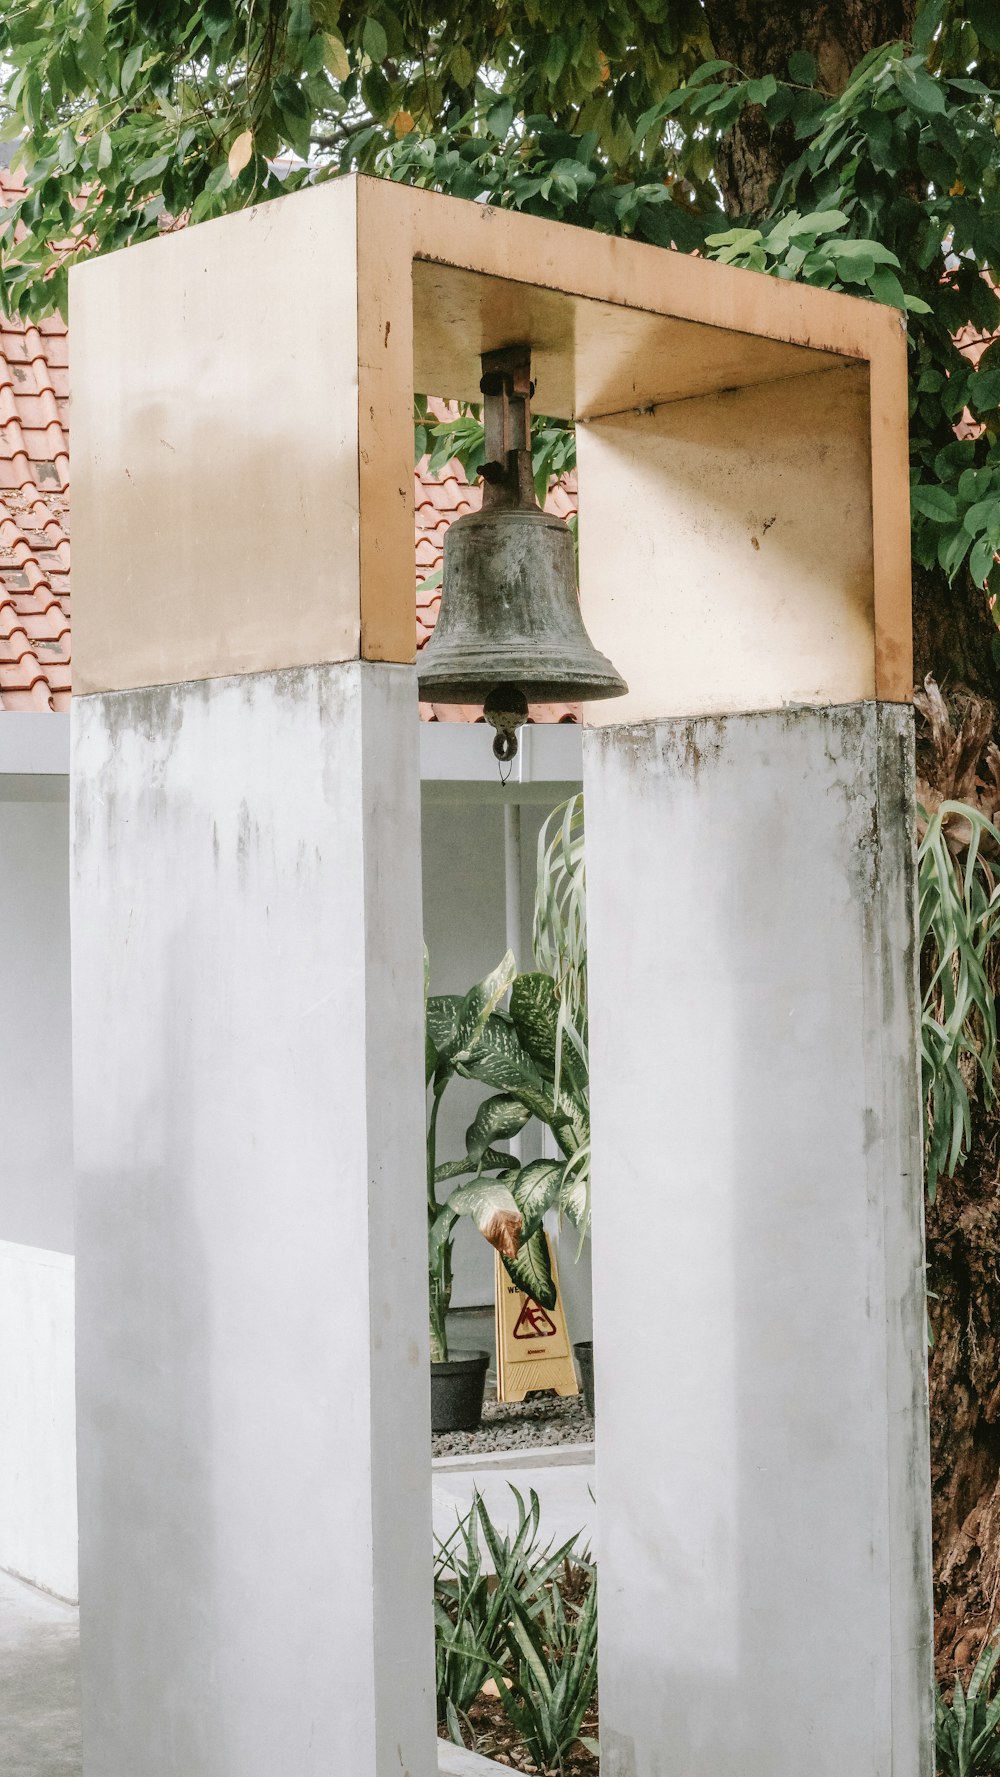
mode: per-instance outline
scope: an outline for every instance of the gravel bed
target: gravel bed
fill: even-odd
[[[594,1442],[594,1419],[586,1412],[582,1398],[545,1397],[515,1404],[487,1401],[484,1405],[482,1426],[474,1432],[441,1433],[432,1437],[432,1456],[450,1456],[547,1446]]]

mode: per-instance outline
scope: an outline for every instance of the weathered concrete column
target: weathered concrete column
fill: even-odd
[[[418,749],[411,561],[402,619],[385,612],[377,524],[362,512],[360,424],[376,410],[358,306],[356,188],[345,181],[317,203],[312,193],[93,263],[74,276],[75,702],[73,764],[73,931],[78,1233],[78,1407],[84,1777],[430,1777],[434,1758]],[[390,486],[397,505],[410,498],[413,436],[404,429],[404,471]]]
[[[73,910],[78,1221],[78,1381],[84,1737],[86,1777],[330,1777],[425,1777],[433,1765],[426,1299],[421,1190],[419,809],[413,669],[352,663],[85,697],[74,708]]]
[[[897,704],[861,704],[611,726],[585,734],[595,1196],[593,1258],[597,1374],[602,1774],[611,1777],[930,1777],[930,1579],[921,1162],[918,1117],[911,711]]]

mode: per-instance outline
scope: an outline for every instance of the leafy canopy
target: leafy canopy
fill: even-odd
[[[823,89],[813,57],[803,49],[755,80],[715,55],[698,0],[489,0],[476,7],[391,0],[14,0],[0,19],[6,131],[29,189],[12,207],[2,258],[3,305],[30,317],[65,304],[67,268],[74,257],[121,246],[353,168],[724,260],[769,274],[847,290],[906,309],[910,335],[914,542],[917,561],[1000,593],[1000,343],[989,346],[977,369],[955,346],[956,333],[985,340],[1000,327],[1000,13],[994,0],[922,0],[913,41],[878,47],[836,93]],[[748,123],[789,145],[783,180],[760,212],[740,216],[725,180],[726,144]],[[480,439],[473,414],[451,429],[418,412],[418,444],[440,454],[457,447],[474,468]],[[573,460],[566,430],[548,425],[535,435],[538,479]]]

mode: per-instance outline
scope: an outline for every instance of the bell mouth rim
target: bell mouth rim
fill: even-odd
[[[569,683],[565,680],[519,677],[516,681],[529,703],[590,703],[627,695],[628,687],[625,681],[616,675],[608,680]],[[418,677],[418,695],[425,701],[460,704],[483,704],[500,683],[508,683],[491,674],[490,678]]]

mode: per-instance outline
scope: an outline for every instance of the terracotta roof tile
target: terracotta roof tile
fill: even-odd
[[[68,416],[69,392],[67,327],[59,315],[35,325],[0,315],[0,710],[64,710],[71,696],[71,650]],[[480,488],[469,484],[458,462],[449,464],[439,476],[430,476],[425,459],[415,470],[415,557],[417,646],[422,648],[432,633],[440,603],[439,573],[446,527],[455,517],[480,507]],[[434,721],[483,721],[481,707],[421,704],[421,717]],[[568,478],[553,494],[549,504],[564,517],[576,510],[575,486]],[[532,709],[531,721],[578,720],[575,707],[539,706]],[[8,169],[0,169],[0,203],[21,189]]]

